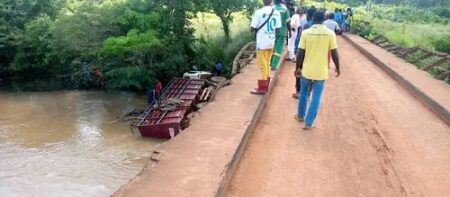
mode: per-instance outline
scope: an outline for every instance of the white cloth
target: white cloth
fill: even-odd
[[[291,38],[289,38],[288,45],[288,50],[289,54],[288,52],[289,59],[294,60],[295,58],[295,41],[298,33],[297,29],[296,31],[291,31]]]
[[[256,39],[256,45],[258,50],[273,49],[275,44],[276,33],[275,30],[282,27],[281,21],[281,17],[280,13],[276,10],[274,10],[272,15],[268,22],[257,32]],[[255,14],[253,15],[252,20],[250,26],[253,28],[258,29],[267,19],[274,8],[270,6],[264,6],[263,8],[256,10]]]
[[[297,37],[298,31],[298,27],[300,27],[300,14],[297,14],[297,13],[293,15],[291,21],[291,38],[289,38],[288,46],[289,58],[290,59],[295,59],[295,40]],[[295,30],[292,30],[293,29]]]
[[[296,13],[296,14],[293,15],[291,19],[291,37],[289,40],[288,45],[289,59],[295,59],[295,42],[298,32],[298,27],[300,27],[300,23],[301,19],[300,15]],[[295,30],[292,30],[293,29]]]
[[[331,19],[327,19],[327,20],[322,23],[326,26],[326,27],[334,32],[336,31],[334,30],[340,30],[340,28],[337,22]]]
[[[291,28],[293,28],[297,29],[300,25],[300,15],[298,14],[294,14],[291,19]]]

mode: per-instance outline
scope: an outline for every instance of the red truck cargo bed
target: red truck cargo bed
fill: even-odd
[[[174,137],[182,130],[182,123],[195,104],[197,104],[199,95],[205,86],[207,81],[203,80],[178,79],[173,79],[164,89],[160,99],[162,103],[168,99],[178,99],[184,101],[177,108],[171,111],[162,111],[153,107],[153,105],[148,107],[144,114],[138,119],[134,125],[138,128],[143,137],[153,137],[165,139],[169,139]]]

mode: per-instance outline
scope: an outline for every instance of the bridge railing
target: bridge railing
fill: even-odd
[[[381,47],[415,65],[420,69],[428,72],[438,79],[443,80],[450,84],[450,54],[434,51],[417,46],[415,47],[410,47],[410,48],[392,43],[389,39],[382,35],[379,35],[370,40],[375,44]]]
[[[249,64],[251,60],[255,57],[256,53],[256,43],[254,42],[250,42],[245,45],[235,57],[233,63],[232,67],[231,76],[233,76],[239,73],[242,68]]]

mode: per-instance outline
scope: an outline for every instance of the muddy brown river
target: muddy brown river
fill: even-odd
[[[131,93],[118,93],[67,91],[68,92],[22,93],[0,93],[0,196],[108,196],[140,171],[145,164],[152,150],[163,142],[159,140],[142,138],[139,134],[133,135],[130,131],[129,122],[119,122],[116,117],[137,108],[145,107],[145,98],[137,96]]]

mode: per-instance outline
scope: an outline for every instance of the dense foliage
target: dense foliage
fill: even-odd
[[[3,0],[0,6],[0,83],[16,90],[90,89],[95,88],[144,90],[158,79],[164,82],[195,67],[209,69],[216,60],[230,65],[230,60],[244,44],[237,40],[239,46],[235,47],[234,39],[230,37],[230,28],[235,12],[251,7],[253,0],[237,1],[230,1],[225,5],[223,1],[201,0],[184,1],[174,0],[97,0],[93,1],[81,0]],[[228,38],[227,42],[217,39],[195,37],[195,31],[191,21],[199,11],[216,13],[220,18],[222,14],[226,18],[221,20],[223,29]],[[226,51],[232,48],[231,52]]]
[[[442,7],[446,6],[450,6],[450,2],[447,0],[334,0],[334,2],[343,3],[344,3],[351,6],[359,6],[364,5],[368,3],[382,4],[387,5],[406,5],[418,7],[433,7],[442,6]],[[327,1],[331,1],[329,0],[324,0]]]

